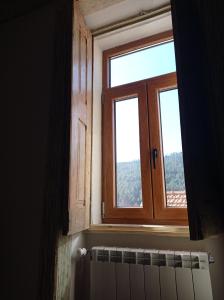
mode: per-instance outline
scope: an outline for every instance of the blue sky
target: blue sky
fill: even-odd
[[[111,87],[160,75],[167,73],[176,71],[174,48],[173,42],[169,42],[158,46],[156,46],[116,58],[111,60]],[[134,160],[139,159],[139,145],[138,108],[137,97],[130,100],[117,102],[116,107],[116,142],[117,162],[131,161]],[[162,122],[163,145],[164,153],[165,155],[173,152],[178,152],[182,151],[180,130],[178,97],[177,89],[160,93],[161,116]]]
[[[163,44],[132,53],[115,58],[111,60],[111,87],[115,86],[144,79],[153,77],[171,72],[176,72],[176,67],[174,50],[174,46],[173,42],[169,42]]]

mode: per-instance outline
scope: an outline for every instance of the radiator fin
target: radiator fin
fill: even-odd
[[[164,266],[160,267],[160,280],[161,296],[161,300],[177,300],[176,286],[175,275],[175,269],[172,267],[162,267]]]
[[[157,266],[150,266],[146,265],[148,266],[144,266],[145,272],[145,288],[146,300],[156,300],[160,299],[160,286],[159,271],[159,267]]]
[[[110,264],[101,262],[99,263],[92,261],[91,264],[91,300],[116,300],[116,283],[115,268],[115,264],[113,263]]]
[[[178,300],[194,300],[194,290],[192,278],[192,274],[191,269],[187,268],[176,268],[176,282],[177,288]]]
[[[102,247],[93,247],[91,252],[92,254],[92,260],[97,261],[105,262],[124,263],[132,264],[153,265],[159,266],[178,267],[188,268],[195,269],[209,269],[208,254],[204,252],[174,251],[167,250],[143,249],[126,248],[106,247],[100,246]]]
[[[130,300],[130,289],[129,270],[129,264],[127,264],[117,263],[116,266],[117,285],[117,300]]]
[[[192,271],[193,277],[194,286],[195,294],[195,300],[202,300],[200,299],[207,300],[211,300],[212,298],[212,290],[211,286],[210,275],[208,270],[193,269]]]
[[[130,264],[130,278],[131,296],[131,300],[145,300],[144,280],[144,274],[143,265],[134,264]]]

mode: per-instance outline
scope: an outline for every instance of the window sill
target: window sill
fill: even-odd
[[[189,228],[188,226],[184,226],[162,225],[134,225],[106,224],[98,224],[96,225],[91,225],[89,229],[86,231],[89,233],[144,233],[161,236],[180,237],[189,237]]]

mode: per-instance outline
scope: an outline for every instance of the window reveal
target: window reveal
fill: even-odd
[[[141,81],[120,85],[114,83],[119,81],[112,78],[104,78],[103,103],[103,198],[105,205],[105,216],[103,221],[107,223],[130,223],[153,224],[187,224],[186,198],[185,189],[180,128],[178,95],[175,71],[174,73],[163,74],[167,66],[163,67],[162,75]],[[111,68],[111,60],[122,50],[125,54],[125,46],[121,49],[116,48],[114,54],[112,50],[107,51],[104,56],[104,77],[112,74],[115,68]],[[170,32],[160,36],[156,35],[154,42],[156,46],[152,47],[156,58],[155,47],[161,48],[160,42],[165,46],[173,47]],[[173,60],[167,67],[168,72],[174,65]],[[154,45],[151,38],[149,44]],[[126,45],[128,50],[130,51],[130,45]],[[139,43],[142,48],[146,45]],[[122,77],[121,82],[125,80]]]

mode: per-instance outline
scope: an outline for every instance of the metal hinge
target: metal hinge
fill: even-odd
[[[105,202],[102,201],[101,204],[101,210],[102,218],[106,217],[105,216]]]

